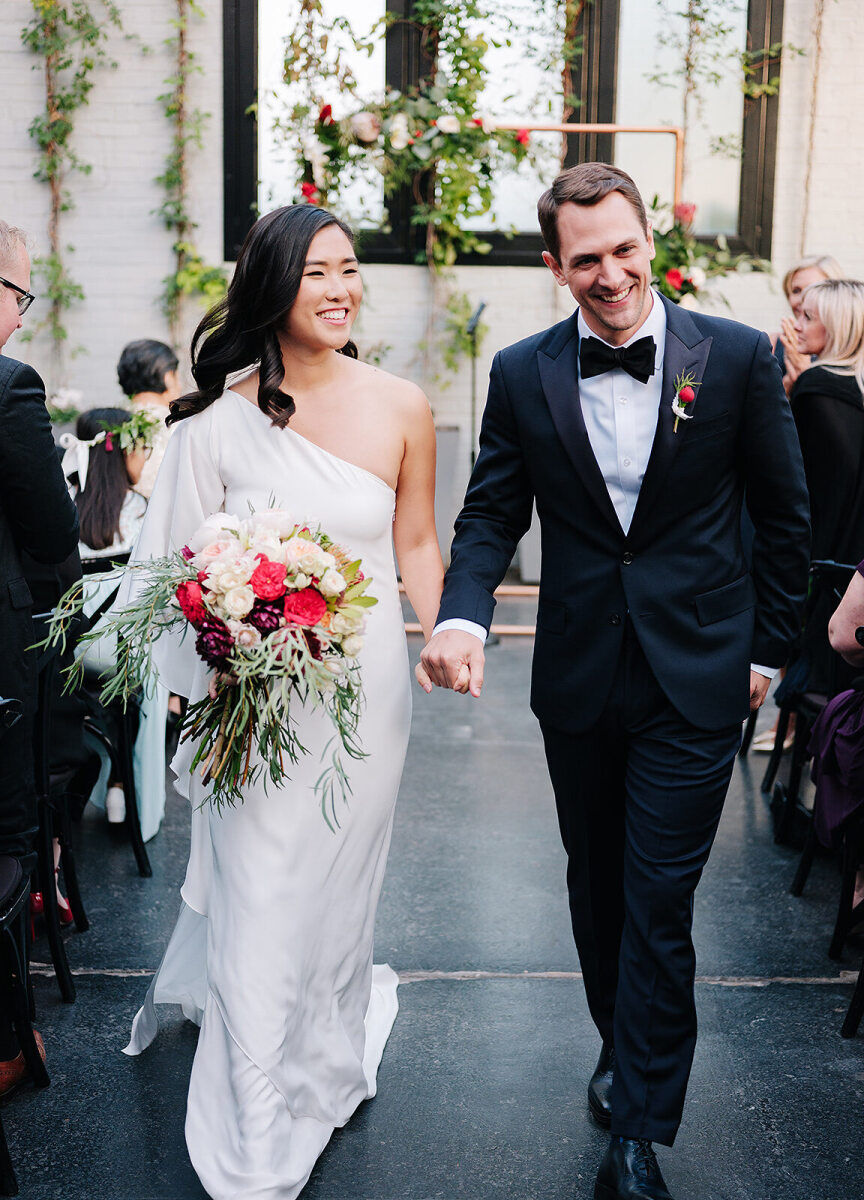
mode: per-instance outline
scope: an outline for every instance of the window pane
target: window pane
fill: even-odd
[[[740,178],[740,148],[744,97],[740,87],[740,74],[733,62],[734,54],[747,48],[747,4],[724,1],[716,5],[715,25],[708,33],[711,59],[703,58],[706,74],[718,74],[719,80],[702,79],[689,105],[691,111],[686,148],[686,171],[683,200],[697,204],[695,232],[708,234],[737,232]],[[678,10],[684,6],[659,0],[620,0],[619,44],[616,119],[618,124],[683,125],[684,116],[684,87],[679,75],[687,33],[686,20]],[[634,177],[647,201],[657,193],[663,202],[671,203],[674,179],[674,138],[660,135],[618,134],[615,139],[615,162]]]
[[[560,122],[563,103],[563,86],[557,48],[563,41],[562,16],[552,4],[538,5],[535,0],[511,0],[495,25],[482,29],[490,44],[485,57],[488,73],[481,108],[492,119],[506,124]],[[500,172],[493,179],[493,205],[490,213],[465,222],[469,228],[537,232],[536,205],[538,197],[549,185],[560,168],[561,135],[531,133],[531,159]]]
[[[285,40],[297,18],[297,4],[282,0],[259,0],[259,208],[262,213],[295,201],[298,197],[299,175],[296,162],[299,149],[298,136],[277,127],[280,121],[285,124],[291,105],[300,98],[300,93],[283,82]],[[336,119],[357,110],[364,101],[383,99],[385,76],[385,50],[380,29],[371,56],[355,50],[344,32],[334,24],[340,18],[347,18],[355,35],[364,40],[386,11],[386,0],[323,0],[324,18],[330,26],[333,44],[343,48],[357,84],[357,95],[333,93],[322,96],[323,102],[331,103]],[[341,210],[358,225],[378,226],[384,221],[383,185],[380,174],[370,165],[343,187]]]

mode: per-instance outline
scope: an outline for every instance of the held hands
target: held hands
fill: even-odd
[[[434,686],[450,689],[460,693],[470,692],[473,697],[479,697],[482,688],[485,657],[483,643],[477,636],[457,629],[447,629],[433,636],[421,653],[421,660],[415,669],[415,675],[419,684],[429,694]]]
[[[750,709],[752,713],[760,708],[764,702],[771,682],[767,677],[751,670],[750,675]]]

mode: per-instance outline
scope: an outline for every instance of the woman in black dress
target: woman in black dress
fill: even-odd
[[[830,279],[811,285],[805,292],[795,324],[799,346],[804,353],[816,356],[814,363],[800,374],[791,389],[790,400],[799,436],[810,498],[812,531],[811,559],[827,559],[854,565],[864,559],[864,282]],[[830,612],[826,607],[824,626],[816,612],[810,628],[816,630],[807,645],[811,662],[810,688],[820,690],[826,686],[826,674],[832,657],[827,638],[827,625]],[[850,669],[843,667],[842,672],[844,683]]]

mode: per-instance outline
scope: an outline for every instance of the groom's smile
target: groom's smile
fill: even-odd
[[[546,252],[543,257],[560,286],[567,286],[579,305],[586,323],[597,336],[612,344],[619,345],[629,340],[643,323],[651,309],[651,264],[654,248],[650,225],[645,229],[632,205],[620,192],[612,192],[596,204],[589,206],[567,203],[561,205],[558,214],[559,259]]]

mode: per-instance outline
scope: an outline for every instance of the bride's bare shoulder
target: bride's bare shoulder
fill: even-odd
[[[390,373],[375,365],[352,359],[351,365],[358,383],[371,398],[376,398],[390,409],[399,409],[409,416],[430,411],[430,405],[428,399],[422,389],[415,383]]]

